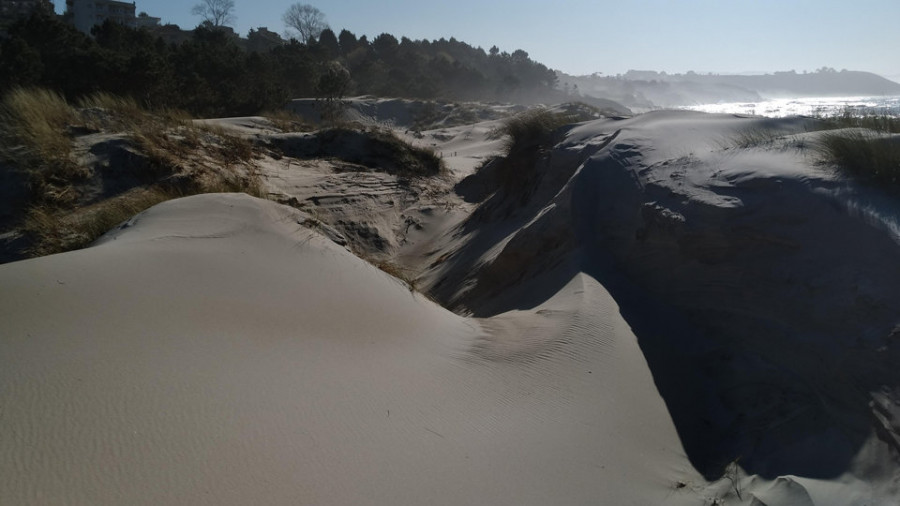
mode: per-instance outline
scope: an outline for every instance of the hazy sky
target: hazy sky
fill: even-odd
[[[371,38],[384,32],[413,39],[457,38],[474,46],[490,47],[495,44],[503,51],[525,50],[538,62],[571,74],[622,73],[630,69],[709,72],[731,72],[793,70],[814,70],[823,66],[869,71],[900,79],[900,59],[896,52],[900,44],[900,0],[570,0],[555,2],[544,0],[466,0],[444,1],[406,0],[321,0],[308,2],[321,10],[336,33],[345,28],[359,36],[365,34]],[[293,0],[235,0],[236,30],[243,35],[252,27],[265,26],[280,33],[285,30],[280,17]],[[201,21],[189,11],[199,0],[137,0],[137,9],[189,30]],[[60,12],[65,0],[54,0]]]

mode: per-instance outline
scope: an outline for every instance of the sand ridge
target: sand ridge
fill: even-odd
[[[143,213],[90,249],[3,266],[3,405],[17,408],[2,415],[11,438],[4,438],[0,488],[13,502],[52,504],[245,504],[249,502],[320,504],[444,503],[479,502],[528,504],[581,503],[601,498],[618,503],[634,496],[661,502],[671,483],[689,475],[676,436],[634,340],[608,295],[595,281],[579,275],[544,306],[483,321],[453,315],[300,224],[292,209],[240,195],[205,195],[169,202]],[[554,344],[541,350],[505,351],[503,342],[537,330]],[[640,489],[614,485],[635,474],[647,480]]]

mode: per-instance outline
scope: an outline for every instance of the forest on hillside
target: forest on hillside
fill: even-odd
[[[94,28],[90,37],[49,13],[40,10],[10,26],[6,37],[0,41],[0,95],[16,87],[46,87],[72,100],[101,91],[134,98],[148,108],[179,108],[197,116],[249,115],[280,107],[289,99],[300,97],[328,97],[365,94],[435,100],[498,100],[523,103],[557,99],[563,95],[556,88],[556,73],[531,59],[526,51],[502,52],[495,46],[486,51],[456,40],[413,40],[384,33],[370,40],[342,29],[337,35],[329,28],[305,42],[294,40],[261,49],[210,23],[201,24],[181,43],[168,43],[148,31],[107,22]]]

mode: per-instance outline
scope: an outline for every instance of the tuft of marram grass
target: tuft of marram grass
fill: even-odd
[[[4,120],[0,124],[0,131],[7,138],[20,142],[28,150],[49,155],[59,151],[67,151],[71,148],[69,139],[66,133],[66,128],[75,121],[76,116],[74,111],[60,94],[44,89],[30,89],[16,88],[6,94],[0,106],[0,117]]]
[[[723,149],[738,148],[744,149],[771,145],[777,140],[786,136],[785,132],[777,129],[758,127],[754,127],[741,130],[721,142],[720,145]]]
[[[829,160],[848,172],[864,180],[896,188],[900,187],[900,138],[868,130],[856,129],[852,130],[823,134],[817,145],[818,150]]]
[[[300,116],[286,109],[279,109],[277,110],[263,112],[261,115],[270,121],[274,127],[286,133],[293,132],[308,132],[315,129]]]
[[[418,286],[417,281],[411,270],[404,268],[397,264],[389,261],[382,261],[374,263],[377,268],[390,275],[399,281],[408,288],[410,292],[414,292],[418,291]]]
[[[138,105],[136,101],[130,97],[122,97],[103,92],[99,92],[78,100],[77,104],[82,113],[82,118],[90,127],[98,129],[109,129],[114,125],[119,128],[127,128],[136,126],[146,121],[147,115],[146,111]]]
[[[17,89],[7,94],[0,103],[0,150],[4,169],[21,170],[28,178],[32,196],[25,205],[25,218],[20,225],[31,241],[29,256],[39,256],[83,248],[129,217],[165,200],[201,193],[242,192],[258,197],[267,197],[260,175],[253,165],[254,148],[251,140],[231,134],[220,128],[210,128],[195,124],[190,118],[177,111],[146,111],[132,99],[101,93],[84,97],[74,109],[59,95],[43,89]],[[91,173],[90,168],[78,164],[73,153],[73,143],[79,127],[125,135],[147,162],[134,164],[126,168],[145,181],[145,185],[96,202],[89,202],[80,194],[93,183],[86,179]]]
[[[46,205],[34,205],[28,210],[23,229],[33,240],[28,255],[34,257],[65,252],[86,247],[106,233],[135,215],[161,202],[186,196],[207,193],[243,193],[260,198],[268,198],[259,175],[252,171],[243,176],[237,175],[211,174],[188,185],[176,186],[157,185],[133,190],[80,209],[68,210]]]
[[[211,145],[215,146],[215,152],[222,161],[229,164],[250,161],[254,155],[254,147],[252,141],[246,138],[230,133],[223,127],[219,125],[204,123],[197,124],[192,124],[195,131],[206,135],[204,140]],[[194,141],[199,141],[199,138],[195,138]]]
[[[95,205],[72,212],[65,212],[49,206],[34,206],[29,211],[24,224],[24,231],[32,237],[32,245],[29,250],[29,255],[35,257],[75,250],[88,246],[105,233],[137,214],[161,202],[182,196],[178,192],[155,187],[148,189],[140,189],[104,201]]]
[[[351,124],[322,129],[315,133],[316,146],[302,153],[302,157],[334,157],[352,163],[361,165],[403,177],[427,177],[439,175],[446,169],[443,161],[432,148],[413,145],[400,138],[390,129],[374,127],[368,128]]]
[[[555,131],[564,125],[572,123],[574,119],[571,115],[554,112],[544,108],[534,108],[506,119],[500,129],[500,133],[507,135],[506,151],[508,155],[524,150],[533,149],[539,149],[547,146],[552,143]]]
[[[0,157],[13,168],[27,173],[33,188],[38,194],[47,184],[62,182],[69,179],[82,179],[89,174],[75,163],[72,157],[73,145],[67,129],[76,122],[76,114],[62,96],[49,90],[16,88],[8,92],[0,103]]]
[[[884,114],[856,113],[849,109],[840,114],[831,116],[823,116],[817,117],[819,124],[817,129],[822,130],[850,128],[861,128],[883,133],[900,133],[900,117]]]

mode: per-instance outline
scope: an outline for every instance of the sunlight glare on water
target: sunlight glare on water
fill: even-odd
[[[782,117],[799,115],[808,116],[828,116],[850,112],[854,114],[870,114],[900,116],[900,96],[874,97],[857,97],[815,97],[793,98],[775,98],[757,102],[742,102],[707,104],[688,106],[682,107],[685,109],[713,113],[723,113],[753,115],[771,117]]]

